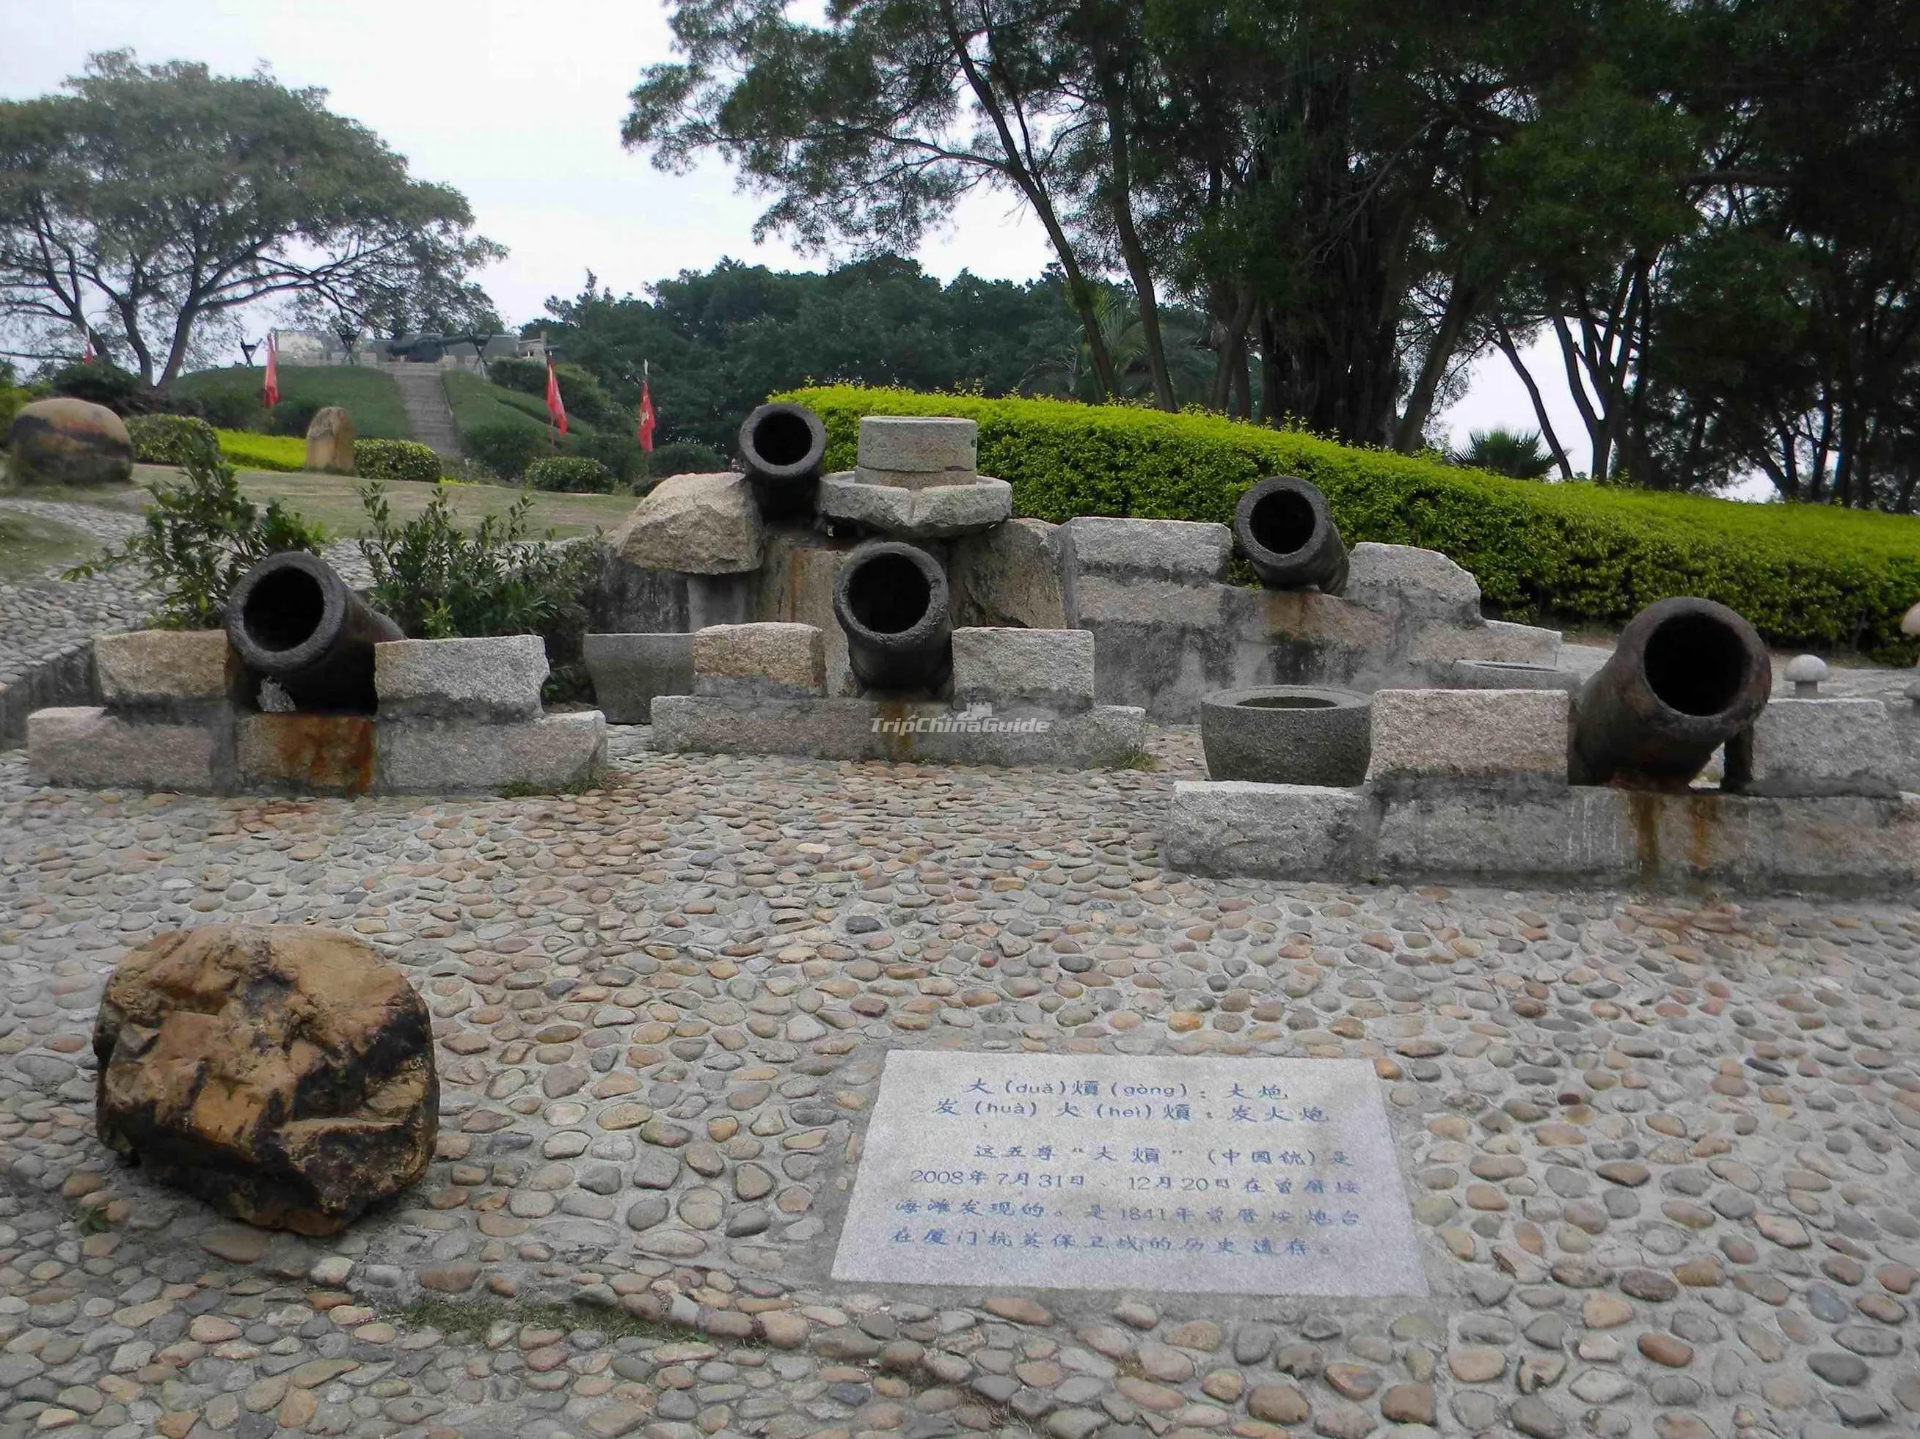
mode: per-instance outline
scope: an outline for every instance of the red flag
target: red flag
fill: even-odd
[[[280,394],[277,375],[277,348],[273,334],[270,330],[267,340],[267,356],[264,389],[264,399],[266,406],[270,409],[278,405]]]
[[[647,381],[643,379],[643,389],[640,401],[638,435],[640,448],[646,452],[651,452],[654,448],[653,438],[656,427],[656,415],[650,396],[650,387]]]
[[[81,359],[81,364],[88,364],[94,362],[95,354],[91,339],[91,332],[87,331],[85,347]]]
[[[566,434],[568,427],[566,414],[559,386],[552,362],[549,360],[546,396],[546,407],[553,424],[561,435]]]

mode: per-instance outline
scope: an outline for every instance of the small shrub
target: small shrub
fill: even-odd
[[[300,472],[305,468],[305,441],[281,436],[270,436],[252,432],[220,429],[216,431],[221,452],[228,460],[242,468],[282,472]]]
[[[355,444],[355,463],[360,475],[368,479],[435,483],[441,478],[442,460],[430,446],[411,440],[364,440]]]
[[[550,440],[536,427],[509,423],[498,423],[478,427],[464,434],[464,444],[469,454],[502,479],[517,480],[530,463],[548,452]]]
[[[643,453],[632,435],[600,431],[575,433],[568,437],[567,452],[587,458],[606,467],[618,484],[627,484],[636,478],[642,470]]]
[[[137,375],[102,360],[71,364],[55,372],[48,380],[47,387],[50,395],[71,397],[102,405],[123,417],[150,412],[159,407],[158,394]]]
[[[231,391],[214,391],[189,402],[196,404],[204,418],[218,429],[229,430],[265,431],[267,410],[259,396]]]
[[[518,358],[504,358],[487,361],[486,378],[490,383],[528,394],[544,397],[546,381],[546,367],[538,361]]]
[[[202,419],[172,414],[154,414],[128,417],[126,425],[132,444],[134,459],[139,463],[177,466],[184,465],[194,446],[209,443],[218,446],[218,437],[212,426]]]
[[[523,495],[504,515],[488,514],[470,536],[461,529],[444,486],[439,486],[423,512],[404,523],[394,521],[382,483],[374,482],[359,491],[369,524],[360,546],[374,577],[368,594],[374,607],[393,618],[410,638],[443,638],[535,633],[546,639],[551,663],[562,664],[577,654],[586,617],[579,599],[600,559],[592,541],[553,544],[550,531],[543,542],[529,534],[533,497]]]
[[[284,400],[267,413],[266,424],[267,432],[275,435],[305,437],[315,416],[323,406],[320,402],[312,400]]]
[[[68,573],[69,578],[86,578],[108,569],[135,563],[145,569],[149,582],[164,593],[161,608],[152,623],[161,628],[206,629],[222,626],[228,594],[245,572],[266,555],[291,550],[321,551],[326,539],[323,529],[273,500],[262,509],[242,495],[234,470],[209,436],[193,433],[183,445],[182,482],[155,486],[142,529],[122,547]]]
[[[718,450],[698,442],[676,441],[660,445],[646,457],[645,473],[649,479],[656,479],[680,473],[716,473],[728,469],[728,461]]]
[[[579,493],[611,493],[614,487],[614,475],[610,469],[596,460],[580,456],[554,456],[533,461],[523,472],[523,484],[534,489]]]
[[[7,436],[13,419],[33,398],[30,392],[24,388],[10,385],[0,385],[0,448],[6,448]]]

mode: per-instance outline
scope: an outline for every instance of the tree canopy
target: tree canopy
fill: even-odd
[[[791,273],[724,260],[708,272],[685,271],[650,287],[647,296],[614,298],[590,273],[580,295],[548,301],[550,320],[525,326],[527,334],[543,333],[565,361],[586,369],[631,414],[647,361],[663,439],[690,440],[730,450],[741,420],[770,393],[815,381],[1099,399],[1087,346],[1063,277],[1056,271],[1023,285],[962,274],[944,285],[911,260],[883,253],[820,273]],[[1120,394],[1150,394],[1152,386],[1132,297],[1119,288],[1095,287],[1094,309]],[[1165,318],[1166,333],[1189,341],[1174,348],[1174,376],[1181,399],[1204,400],[1211,363],[1199,347],[1201,316],[1177,308]]]
[[[125,51],[96,55],[62,94],[0,104],[0,318],[18,353],[46,359],[79,351],[83,337],[154,385],[172,379],[251,303],[278,297],[367,329],[498,327],[470,271],[505,254],[500,247],[473,234],[469,205],[456,189],[411,178],[406,162],[364,126],[326,110],[324,90],[287,88],[266,73],[224,78],[186,61],[144,66]]]
[[[1578,403],[1597,479],[1699,489],[1760,468],[1787,497],[1912,508],[1920,458],[1920,10],[1859,0],[1510,0],[1499,6],[1435,6],[1408,0],[838,0],[819,14],[771,0],[668,0],[680,56],[642,71],[622,133],[669,169],[716,151],[770,201],[759,223],[809,246],[903,251],[982,185],[1018,197],[1048,235],[1092,382],[1102,396],[1125,392],[1114,341],[1132,325],[1154,404],[1182,404],[1176,369],[1193,358],[1167,324],[1170,307],[1212,361],[1210,406],[1355,441],[1417,449],[1476,357],[1504,354],[1537,397],[1524,352],[1547,337]],[[1535,400],[1544,445],[1561,474],[1572,474],[1565,444]],[[1113,324],[1112,283],[1128,290],[1128,325]]]

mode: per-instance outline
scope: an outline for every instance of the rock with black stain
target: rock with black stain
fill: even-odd
[[[416,1183],[426,1172],[437,1140],[438,1092],[428,1009],[402,973],[366,944],[348,935],[300,926],[209,926],[162,935],[130,953],[110,976],[92,1040],[98,1062],[97,1125],[102,1143],[231,1216],[260,1226],[316,1235],[336,1233],[368,1207]]]

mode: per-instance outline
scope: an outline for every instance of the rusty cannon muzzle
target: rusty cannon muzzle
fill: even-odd
[[[369,607],[324,560],[308,552],[296,551],[269,555],[245,574],[231,592],[224,622],[231,646],[252,674],[273,680],[303,709],[371,712],[376,706],[373,645],[405,638],[395,621]]]
[[[922,549],[897,541],[871,541],[850,553],[834,582],[833,611],[847,638],[850,669],[863,686],[872,691],[895,693],[936,690],[950,678],[952,662],[951,615],[948,581],[939,563]]]
[[[1748,728],[1766,704],[1771,690],[1771,661],[1759,635],[1743,617],[1721,604],[1698,598],[1671,598],[1646,607],[1623,629],[1611,658],[1575,694],[1569,764],[1575,783],[1635,782],[1664,787],[1682,787],[1702,770],[1716,749]]]
[[[1324,494],[1311,482],[1295,477],[1269,477],[1258,481],[1241,495],[1234,514],[1233,531],[1240,548],[1265,587],[1290,591],[1315,587],[1326,594],[1342,594],[1348,577],[1348,551],[1330,513]]]
[[[739,451],[763,515],[771,519],[796,517],[813,511],[827,443],[824,424],[813,411],[795,404],[779,402],[759,406],[743,421],[738,438]]]

